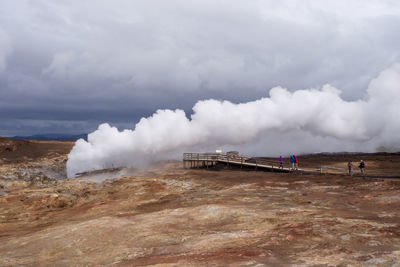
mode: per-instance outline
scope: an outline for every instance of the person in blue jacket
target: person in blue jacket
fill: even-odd
[[[295,163],[295,159],[293,155],[290,156],[291,170],[294,170]]]

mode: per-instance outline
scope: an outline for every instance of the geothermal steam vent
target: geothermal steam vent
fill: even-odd
[[[236,104],[226,101],[209,100],[197,102],[193,109],[193,114],[189,119],[183,110],[159,110],[150,117],[141,119],[134,129],[121,131],[104,123],[94,132],[89,134],[87,142],[83,140],[77,141],[69,156],[67,164],[68,177],[73,177],[76,173],[90,170],[129,165],[140,166],[154,160],[180,157],[185,150],[200,148],[204,150],[211,150],[216,147],[233,146],[251,154],[264,153],[277,154],[289,151],[294,147],[303,152],[326,151],[375,151],[378,146],[400,147],[398,135],[400,131],[400,122],[398,118],[400,102],[400,64],[395,64],[390,68],[385,70],[375,79],[371,81],[367,90],[368,94],[363,100],[347,101],[341,98],[339,90],[327,84],[321,89],[310,89],[291,92],[284,88],[276,87],[270,90],[269,97],[246,103]],[[296,140],[302,140],[300,145]]]

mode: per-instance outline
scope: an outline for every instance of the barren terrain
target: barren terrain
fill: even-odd
[[[217,167],[213,170],[195,169],[183,169],[180,162],[159,163],[146,170],[131,169],[103,175],[119,178],[94,180],[90,176],[77,179],[65,179],[65,162],[72,143],[55,142],[15,143],[3,138],[0,148],[0,187],[0,266],[97,266],[101,265],[132,266],[326,266],[348,265],[359,266],[400,266],[400,179],[365,178],[331,175],[308,175],[232,170]],[[347,160],[365,159],[369,173],[400,175],[400,156],[396,154],[369,154],[333,155],[300,157],[300,163],[306,166],[315,163],[345,168]]]

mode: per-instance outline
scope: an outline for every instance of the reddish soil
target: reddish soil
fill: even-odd
[[[160,165],[112,180],[97,183],[82,179],[60,180],[51,184],[40,183],[9,187],[7,193],[0,195],[0,266],[97,266],[101,265],[138,266],[300,266],[397,266],[400,261],[400,180],[367,178],[332,175],[304,175],[296,173],[274,173],[220,169],[210,170],[182,169],[182,164],[178,162]],[[383,167],[393,173],[399,173],[400,163],[398,154],[364,154],[355,160],[363,158],[371,170]],[[318,157],[299,157],[300,164],[318,163],[335,166],[345,164],[348,158],[342,156],[329,155]],[[2,166],[3,172],[21,162],[11,163]],[[39,160],[51,160],[51,154],[46,155]],[[350,155],[354,160],[358,155]]]
[[[22,140],[12,139],[0,137],[0,160],[7,162],[23,162],[29,160],[34,160],[38,159],[42,157],[47,157],[56,154],[65,155],[69,153],[73,146],[74,142],[48,141]]]

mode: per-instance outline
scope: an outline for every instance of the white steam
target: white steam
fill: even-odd
[[[100,124],[99,129],[88,135],[88,142],[81,139],[77,141],[69,156],[67,164],[68,177],[72,177],[79,172],[116,166],[132,165],[137,166],[156,160],[178,157],[185,151],[210,151],[222,147],[229,149],[234,148],[253,155],[272,155],[321,151],[373,151],[379,146],[400,148],[400,121],[398,117],[400,113],[400,64],[396,64],[384,71],[368,86],[366,99],[355,101],[344,101],[340,95],[341,91],[329,85],[325,85],[322,89],[299,90],[292,93],[285,88],[277,87],[270,90],[269,97],[246,103],[234,104],[228,101],[209,100],[197,102],[193,109],[194,113],[189,120],[183,110],[158,110],[153,116],[141,119],[134,130],[125,130],[121,132],[107,124]]]

